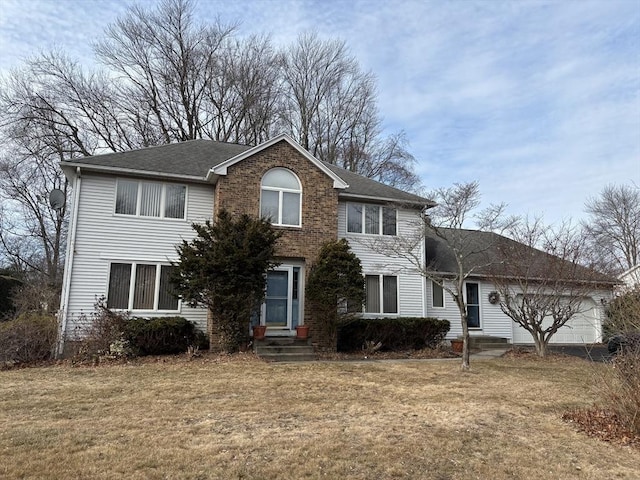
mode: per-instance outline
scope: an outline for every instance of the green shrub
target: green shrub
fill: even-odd
[[[161,317],[145,318],[133,317],[124,324],[123,338],[137,355],[156,355],[182,353],[187,351],[188,347],[196,345],[202,348],[206,342],[206,336],[196,328],[195,324],[178,315],[171,317]]]
[[[381,342],[381,351],[393,351],[413,349],[434,348],[443,341],[450,328],[449,321],[432,318],[412,317],[401,317],[397,318],[358,318],[340,326],[338,333],[338,351],[344,352],[361,350],[367,342]]]
[[[55,316],[30,313],[20,315],[17,319],[0,323],[0,363],[26,364],[50,359],[57,340],[57,321]]]

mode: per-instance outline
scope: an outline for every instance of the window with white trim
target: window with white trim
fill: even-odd
[[[130,310],[163,311],[179,311],[179,299],[173,294],[170,279],[174,267],[170,265],[146,263],[111,263],[107,299],[107,308]]]
[[[435,282],[431,280],[432,290],[432,306],[435,308],[444,308],[444,290],[442,286]]]
[[[369,204],[347,203],[347,232],[378,235],[396,235],[397,229],[397,212],[395,208],[377,205]]]
[[[181,219],[185,219],[186,203],[186,185],[166,183],[148,182],[125,179],[117,179],[115,213],[121,215],[127,215],[151,217]]]
[[[398,279],[396,276],[378,275],[365,275],[365,291],[366,295],[365,304],[365,313],[398,314]]]
[[[296,175],[288,169],[280,168],[274,168],[265,173],[262,179],[261,184],[260,216],[267,219],[274,225],[285,226],[301,226],[301,208],[302,190],[300,182]]]

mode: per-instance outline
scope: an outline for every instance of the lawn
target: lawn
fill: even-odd
[[[297,364],[266,364],[249,356],[231,361],[208,356],[188,362],[184,357],[91,368],[65,365],[0,371],[0,478],[61,479],[425,479],[637,479],[640,471],[640,450],[588,438],[560,419],[566,409],[592,405],[596,398],[593,387],[594,369],[605,368],[579,359],[566,358],[544,361],[516,357],[473,363],[471,373],[461,374],[458,361],[324,362]]]

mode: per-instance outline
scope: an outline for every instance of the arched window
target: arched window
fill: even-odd
[[[269,219],[273,225],[292,226],[301,226],[301,197],[302,191],[300,182],[295,174],[289,170],[282,168],[276,168],[268,171],[263,177],[261,184],[261,217]]]

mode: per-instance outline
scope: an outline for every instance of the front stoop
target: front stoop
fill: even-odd
[[[469,336],[469,347],[474,350],[486,351],[487,350],[497,350],[499,349],[506,350],[512,347],[507,338],[489,336]]]
[[[297,362],[317,360],[313,346],[309,344],[308,340],[302,340],[292,337],[268,337],[263,340],[256,340],[253,345],[254,352],[261,358],[267,361],[274,362]]]

